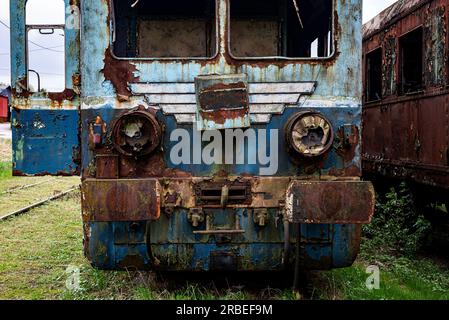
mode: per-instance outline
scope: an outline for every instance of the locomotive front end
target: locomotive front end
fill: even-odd
[[[371,183],[361,181],[360,145],[361,121],[361,0],[257,0],[137,1],[133,0],[107,1],[88,0],[81,3],[80,10],[80,68],[78,121],[72,123],[79,128],[79,143],[73,164],[82,174],[82,210],[85,254],[95,267],[107,269],[130,268],[161,270],[287,270],[295,263],[305,269],[327,269],[351,265],[359,251],[361,224],[370,222],[374,209],[374,193]],[[33,148],[25,148],[16,166],[26,172],[26,159],[34,157]],[[35,130],[23,122],[16,128],[18,136]],[[28,110],[22,108],[20,119],[26,119]],[[69,119],[55,115],[58,122]]]
[[[186,3],[178,1],[174,7],[150,0],[132,7],[130,1],[111,2],[107,5],[94,2],[83,11],[88,24],[97,25],[102,18],[113,16],[107,29],[110,39],[104,40],[99,86],[86,76],[84,84],[96,97],[87,94],[81,111],[83,127],[81,141],[85,142],[83,161],[83,213],[85,232],[85,252],[94,265],[101,268],[147,267],[158,270],[280,270],[291,267],[296,260],[305,269],[326,269],[351,265],[359,250],[361,224],[369,222],[373,213],[374,193],[371,184],[360,180],[360,56],[356,49],[360,47],[361,1],[305,1],[275,0],[257,1],[204,1]],[[94,38],[97,31],[85,25],[85,38]]]

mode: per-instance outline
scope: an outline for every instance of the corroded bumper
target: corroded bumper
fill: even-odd
[[[372,217],[374,213],[375,199],[375,194],[373,186],[370,182],[360,181],[292,181],[287,189],[286,200],[286,214],[289,222],[311,224],[363,224],[371,222]]]
[[[236,202],[229,201],[228,208],[274,208],[281,209],[285,206],[286,217],[289,222],[311,224],[361,224],[370,222],[374,212],[375,196],[374,189],[371,183],[357,180],[343,181],[321,180],[317,181],[305,180],[292,180],[288,177],[276,178],[249,177],[241,179],[212,181],[200,178],[175,179],[160,181],[156,179],[86,179],[83,183],[82,189],[83,217],[84,221],[142,221],[159,219],[162,209],[170,208],[172,212],[176,208],[188,209],[202,207],[221,207],[205,201],[201,199],[201,190],[215,188],[219,193],[224,185],[229,189],[236,187],[245,189]]]
[[[94,267],[109,269],[134,267],[139,269],[204,271],[209,270],[281,270],[293,263],[292,259],[297,236],[301,242],[300,253],[304,268],[320,270],[351,265],[359,251],[361,223],[368,222],[371,218],[374,207],[374,193],[370,183],[355,181],[318,180],[295,180],[289,177],[256,177],[211,179],[195,177],[176,179],[84,179],[82,190],[85,254]],[[225,208],[215,203],[224,197],[217,192],[223,189],[229,197]],[[299,233],[281,218],[287,214],[290,221],[301,223]],[[195,224],[192,218],[195,213],[201,216]],[[257,216],[263,217],[263,224]]]
[[[159,218],[160,214],[161,200],[160,201],[161,187],[157,179],[122,179],[118,180],[112,179],[86,179],[82,184],[82,211],[83,221],[94,221],[98,222],[119,221],[138,221],[155,220]]]

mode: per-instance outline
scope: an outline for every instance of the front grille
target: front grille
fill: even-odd
[[[226,197],[226,204],[230,205],[243,204],[251,203],[251,187],[250,183],[232,182],[225,181],[227,182],[205,182],[199,183],[195,186],[196,202],[197,205],[222,205],[222,199]]]

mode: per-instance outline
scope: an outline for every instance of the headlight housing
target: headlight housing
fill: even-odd
[[[332,145],[334,138],[334,134],[332,126],[330,122],[325,116],[318,112],[308,111],[295,114],[291,117],[286,124],[286,142],[288,147],[301,155],[305,157],[317,157],[327,152]]]
[[[113,137],[112,138],[115,149],[123,155],[130,156],[139,157],[147,155],[154,151],[161,141],[161,128],[154,115],[153,115],[144,109],[139,107],[137,110],[133,110],[120,116],[114,124],[112,132]]]

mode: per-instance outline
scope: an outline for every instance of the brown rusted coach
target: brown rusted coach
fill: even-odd
[[[376,17],[364,25],[363,38],[364,89],[363,132],[363,168],[366,175],[409,181],[418,190],[417,194],[428,201],[435,196],[449,205],[449,84],[448,61],[448,22],[449,0],[400,0],[385,10]]]

